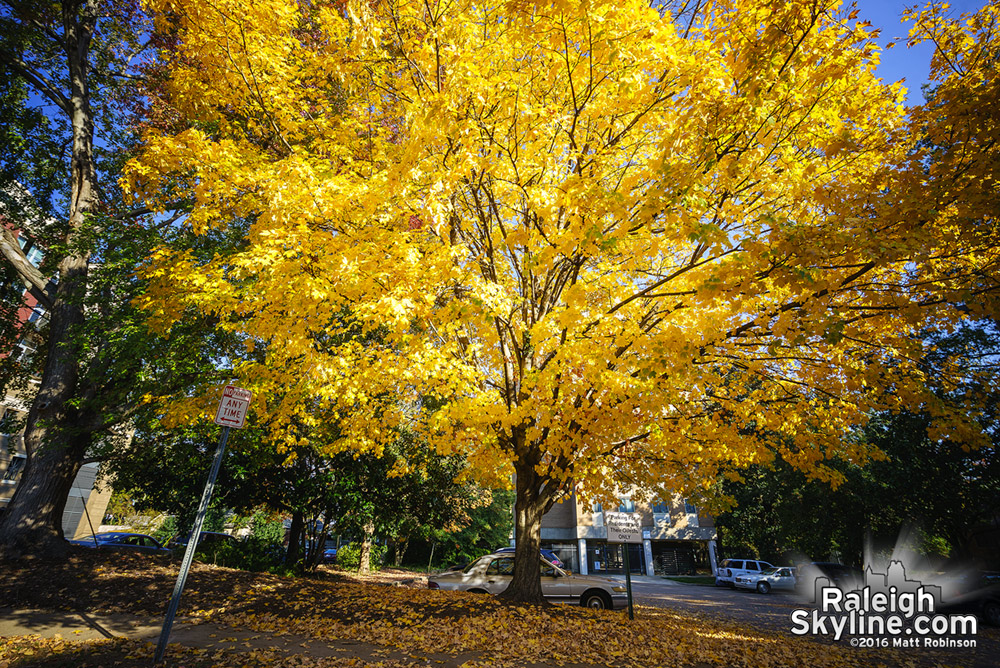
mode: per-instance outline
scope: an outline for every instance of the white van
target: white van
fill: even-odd
[[[731,587],[735,587],[735,577],[741,575],[759,575],[762,571],[774,567],[770,563],[754,559],[726,559],[721,563],[716,572],[715,582],[716,586],[724,585]]]

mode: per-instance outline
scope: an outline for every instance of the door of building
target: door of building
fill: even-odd
[[[611,544],[588,540],[587,551],[588,572],[594,574],[610,574],[625,575],[623,544]],[[628,544],[630,572],[634,575],[642,575],[646,574],[644,550],[642,544]]]

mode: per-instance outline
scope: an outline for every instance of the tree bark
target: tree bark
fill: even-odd
[[[16,557],[29,553],[37,555],[57,555],[65,552],[61,517],[72,482],[84,459],[91,436],[76,426],[84,423],[73,400],[85,396],[80,387],[80,352],[74,340],[85,319],[83,302],[88,284],[89,251],[78,249],[88,215],[96,210],[98,204],[96,167],[93,149],[93,122],[90,101],[89,76],[89,50],[98,15],[96,0],[61,5],[63,31],[59,45],[67,58],[69,81],[68,114],[72,129],[71,185],[67,232],[63,240],[68,251],[58,264],[59,280],[52,303],[46,360],[38,390],[30,408],[24,436],[27,460],[22,479],[0,523],[0,555]]]
[[[367,522],[363,528],[363,538],[361,544],[359,559],[359,573],[370,573],[371,559],[371,552],[372,540],[375,528],[373,523]]]
[[[16,492],[9,504],[0,527],[0,549],[3,555],[9,557],[41,553],[51,556],[61,556],[69,546],[63,539],[62,516],[68,495],[82,462],[82,452],[86,452],[87,439],[65,447],[53,448],[36,448],[24,470]],[[31,432],[34,437],[44,436],[44,427],[38,427]],[[45,546],[44,552],[39,546]]]
[[[288,539],[288,544],[286,552],[286,563],[293,564],[299,560],[300,556],[301,539],[304,527],[304,513],[298,511],[292,512],[292,519]]]
[[[512,581],[500,597],[518,602],[541,604],[545,602],[542,594],[540,576],[540,533],[542,517],[551,507],[555,500],[557,491],[550,481],[543,480],[535,471],[535,465],[530,459],[519,457],[515,464],[515,487],[516,491],[515,510],[515,561]]]
[[[403,557],[408,547],[409,541],[409,537],[403,537],[401,538],[397,538],[394,542],[394,552],[393,565],[398,568],[402,566]]]
[[[325,551],[325,547],[327,539],[327,531],[325,527],[319,533],[314,541],[313,546],[304,564],[305,569],[311,571],[315,571],[318,566]]]

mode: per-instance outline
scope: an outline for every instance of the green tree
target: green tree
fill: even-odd
[[[63,551],[61,515],[74,478],[84,461],[99,460],[114,441],[126,438],[132,421],[153,389],[182,389],[213,380],[226,344],[212,332],[213,322],[193,311],[187,323],[167,340],[148,335],[145,315],[131,304],[146,288],[136,277],[136,269],[149,259],[154,245],[177,242],[192,250],[188,235],[172,224],[177,218],[123,206],[116,178],[134,143],[149,74],[138,62],[150,29],[137,3],[78,0],[52,3],[27,0],[5,0],[0,3],[0,69],[5,76],[2,103],[25,130],[4,130],[18,140],[4,146],[1,192],[5,198],[7,222],[0,231],[5,274],[28,286],[48,316],[37,361],[39,382],[26,418],[24,441],[28,459],[19,484],[0,523],[0,552],[8,555],[54,553]],[[45,254],[40,268],[31,263],[13,234],[13,228]],[[21,194],[22,207],[9,206],[11,193]],[[26,196],[19,182],[38,190]],[[59,146],[43,157],[39,148],[49,148]]]
[[[58,132],[54,132],[47,116],[39,110],[28,105],[29,87],[0,60],[0,136],[0,225],[13,227],[24,233],[18,242],[25,242],[25,254],[37,251],[37,240],[31,236],[30,230],[41,228],[43,219],[52,212],[52,193],[66,180],[58,159],[63,151]],[[9,262],[0,262],[0,351],[9,352],[26,333],[18,321],[18,312],[24,305],[25,282]],[[23,396],[27,390],[26,379],[37,370],[11,354],[0,367],[0,397],[9,392]],[[10,243],[6,236],[0,238],[0,244]]]
[[[442,546],[441,557],[444,563],[451,564],[464,563],[493,550],[500,546],[508,544],[513,528],[513,517],[514,493],[510,490],[492,490],[490,503],[473,508],[469,513],[469,524],[457,531],[443,532],[436,537]]]
[[[965,359],[964,384],[935,386],[935,393],[962,395],[985,407],[980,419],[991,441],[976,449],[957,439],[933,437],[933,416],[929,411],[911,410],[876,415],[864,428],[844,436],[876,446],[885,456],[863,467],[841,462],[834,464],[844,481],[837,487],[812,479],[783,462],[749,468],[740,479],[724,483],[725,491],[735,499],[736,507],[717,518],[721,540],[728,555],[749,554],[780,561],[796,553],[822,560],[837,552],[847,561],[860,565],[868,540],[875,545],[892,545],[903,531],[914,526],[927,544],[962,558],[972,554],[974,530],[989,523],[1000,511],[1000,424],[997,361],[1000,357],[1000,337],[994,327],[965,328],[953,335],[934,340],[933,352],[923,362],[929,380],[946,379],[940,368]]]
[[[360,537],[359,567],[363,572],[367,567],[367,556],[376,535],[393,541],[395,563],[401,563],[411,538],[422,538],[432,534],[441,535],[461,530],[472,522],[476,510],[490,504],[493,499],[492,493],[467,478],[469,464],[459,455],[444,456],[437,454],[425,444],[405,433],[380,455],[344,452],[335,456],[334,494],[337,505],[332,509],[339,531]]]
[[[400,559],[411,536],[425,536],[429,528],[455,532],[470,522],[474,510],[491,501],[491,494],[463,477],[468,466],[460,456],[441,456],[405,433],[381,454],[325,453],[313,443],[294,447],[273,440],[266,423],[232,431],[213,497],[213,507],[245,511],[261,506],[292,517],[285,563],[302,563],[307,569],[317,566],[329,530],[358,537],[361,567],[376,536],[392,539]],[[216,448],[218,427],[209,423],[167,428],[155,417],[138,427],[132,442],[105,451],[105,476],[121,489],[126,489],[139,509],[154,509],[176,515],[180,530],[190,526]],[[331,438],[336,425],[329,422],[323,427]]]

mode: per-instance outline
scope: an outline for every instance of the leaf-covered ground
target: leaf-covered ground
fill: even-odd
[[[622,612],[592,611],[570,606],[515,606],[487,596],[364,583],[326,571],[314,579],[296,579],[197,565],[189,577],[180,612],[210,624],[258,633],[254,642],[198,647],[171,647],[168,666],[342,666],[355,665],[396,667],[437,665],[494,666],[667,666],[800,667],[990,665],[983,657],[969,652],[861,651],[842,644],[823,643],[663,609],[641,608],[633,622]],[[87,553],[76,553],[63,562],[20,562],[0,564],[0,606],[162,616],[176,575],[177,564],[125,554]],[[18,637],[0,640],[0,668],[28,666],[148,666],[152,652],[150,645],[136,640],[76,641]],[[304,649],[291,654],[276,648],[278,638],[299,640]],[[335,648],[342,656],[324,656],[309,643]],[[348,651],[353,646],[363,646],[376,651]]]

